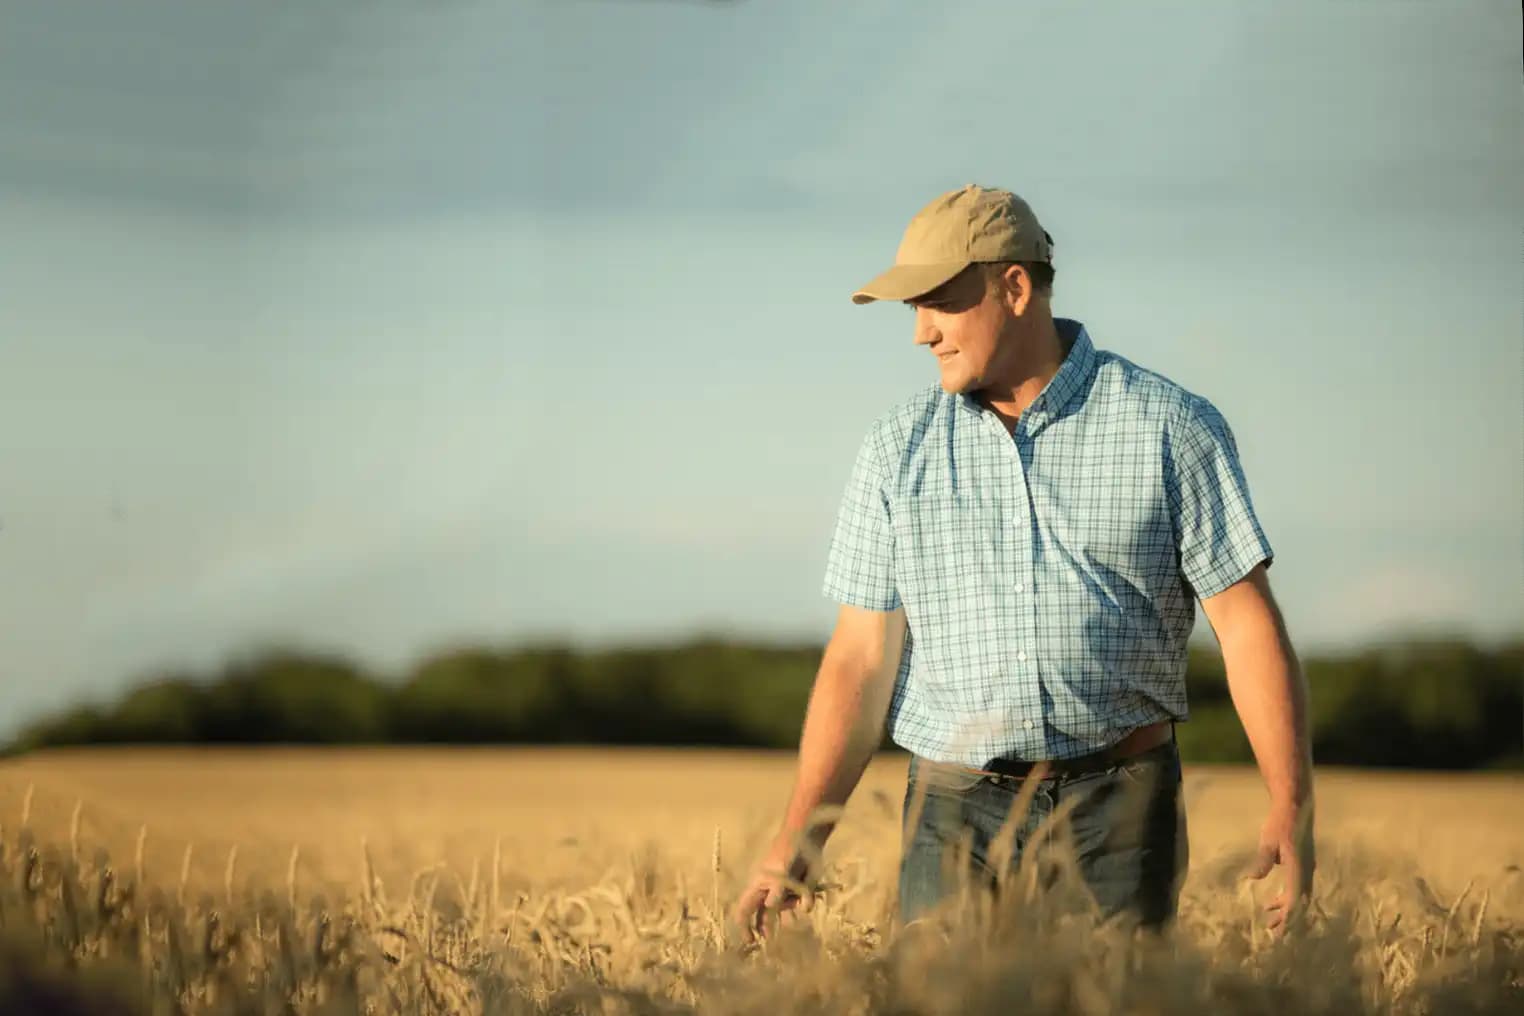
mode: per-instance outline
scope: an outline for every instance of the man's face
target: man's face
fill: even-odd
[[[987,284],[987,276],[980,266],[973,265],[942,286],[919,298],[905,302],[915,310],[914,343],[927,346],[937,359],[943,390],[949,393],[972,392],[986,384],[1001,351],[1000,337],[1010,319],[1010,308],[1002,302],[999,285]]]

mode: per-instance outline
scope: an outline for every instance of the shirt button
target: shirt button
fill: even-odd
[[[1015,586],[1015,592],[1020,593],[1024,591],[1024,587],[1023,584],[1018,582]]]
[[[1025,662],[1027,658],[1027,654],[1023,651],[1019,652],[1017,658],[1019,662]]]
[[[1034,725],[1032,719],[1026,719],[1024,722],[1024,728],[1029,730],[1033,728]]]

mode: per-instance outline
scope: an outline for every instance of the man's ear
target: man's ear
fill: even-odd
[[[1012,263],[1006,267],[1001,276],[1001,286],[1002,298],[1015,316],[1022,316],[1029,305],[1033,291],[1032,281],[1029,273],[1025,267],[1019,263]]]

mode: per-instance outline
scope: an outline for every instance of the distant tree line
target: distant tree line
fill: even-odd
[[[563,647],[459,648],[424,659],[400,681],[378,678],[341,656],[278,649],[233,660],[210,676],[180,671],[152,675],[112,705],[84,704],[25,728],[8,749],[14,752],[54,746],[149,743],[454,744],[540,743],[561,744],[796,746],[821,647],[744,645],[712,640],[661,648],[635,648],[579,652]],[[1524,767],[1524,642],[1496,648],[1436,639],[1302,661],[1311,687],[1314,752],[1319,764],[1449,768]],[[1210,648],[1192,648],[1187,675],[1192,718],[1178,729],[1187,761],[1237,762],[1253,760],[1232,705],[1221,656]]]

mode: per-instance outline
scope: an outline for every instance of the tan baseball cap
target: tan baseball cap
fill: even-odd
[[[866,284],[851,297],[856,305],[880,300],[910,300],[923,295],[952,279],[971,264],[980,262],[1041,261],[1051,263],[1053,242],[1026,201],[1009,191],[970,185],[942,195],[923,208],[908,224],[893,266]]]

